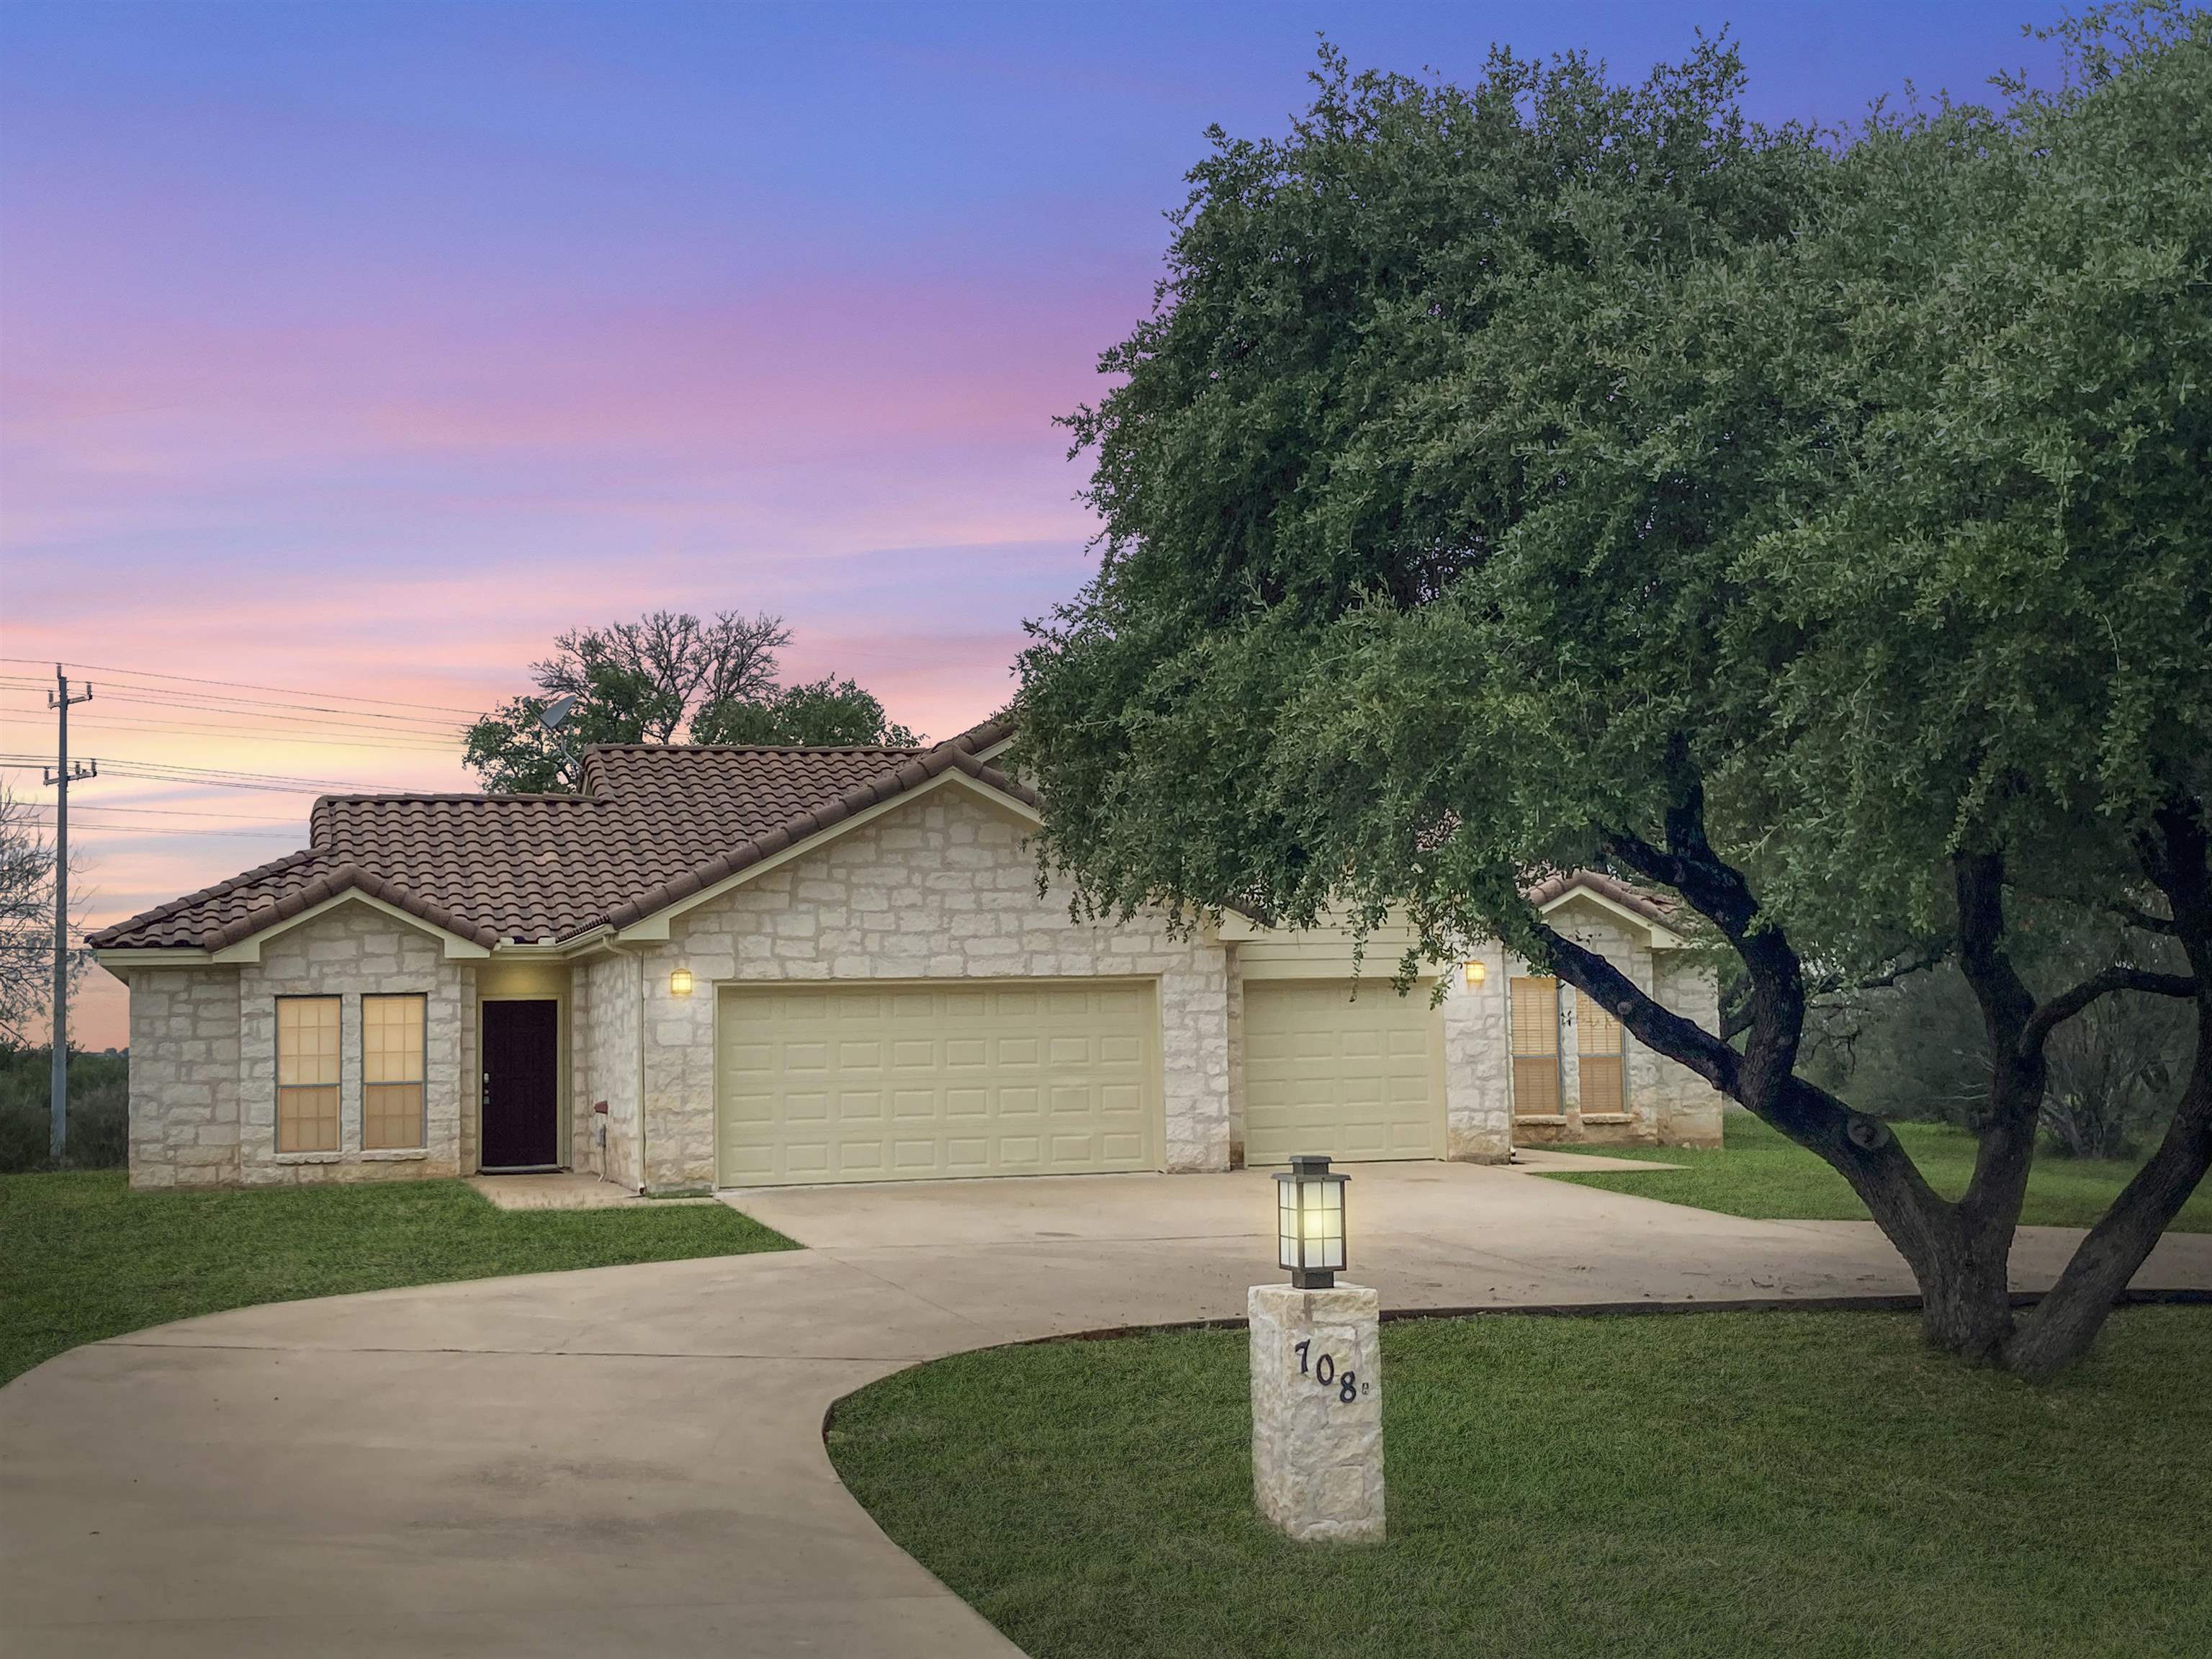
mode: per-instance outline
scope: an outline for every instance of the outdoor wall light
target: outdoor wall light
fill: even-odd
[[[1292,1287],[1302,1290],[1334,1289],[1335,1273],[1346,1267],[1345,1189],[1349,1177],[1330,1172],[1327,1157],[1294,1156],[1290,1172],[1275,1175],[1278,1190],[1279,1265],[1291,1272]]]
[[[678,997],[689,996],[694,989],[694,975],[688,968],[679,968],[672,971],[670,976],[669,988],[672,995]]]
[[[1486,963],[1480,960],[1468,962],[1465,968],[1466,984],[1469,989],[1480,990],[1486,982],[1487,975]]]

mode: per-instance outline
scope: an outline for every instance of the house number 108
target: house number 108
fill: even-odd
[[[1311,1339],[1293,1345],[1299,1357],[1301,1375],[1310,1375],[1322,1388],[1334,1387],[1340,1403],[1354,1403],[1364,1389],[1358,1382],[1356,1370],[1348,1368],[1339,1371],[1334,1355],[1325,1352],[1315,1357],[1310,1355]]]

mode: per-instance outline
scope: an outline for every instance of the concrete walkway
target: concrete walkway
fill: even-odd
[[[819,1437],[823,1412],[836,1397],[911,1363],[969,1348],[1097,1327],[1241,1316],[1247,1285],[1273,1279],[1271,1181],[1243,1175],[1103,1177],[774,1191],[732,1195],[739,1206],[812,1247],[805,1251],[482,1281],[239,1310],[73,1350],[0,1390],[0,1652],[9,1656],[677,1656],[978,1658],[1016,1650],[882,1534],[834,1478]],[[1866,1224],[1748,1222],[1498,1170],[1418,1164],[1355,1170],[1351,1203],[1355,1273],[1395,1308],[1891,1294],[1912,1288],[1898,1260]],[[2140,1282],[2212,1288],[2212,1237],[2166,1240]],[[2023,1286],[2047,1281],[2074,1236],[2031,1229],[2014,1262]]]

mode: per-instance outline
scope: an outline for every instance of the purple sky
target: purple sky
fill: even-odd
[[[2049,4],[1051,5],[39,5],[0,7],[0,713],[12,788],[48,800],[20,759],[52,752],[40,690],[55,659],[98,666],[73,746],[118,769],[75,797],[95,922],[128,913],[300,845],[313,786],[252,789],[123,775],[131,762],[384,786],[463,787],[447,731],[459,717],[522,689],[526,664],[559,629],[666,606],[780,611],[796,630],[787,672],[852,673],[918,730],[947,736],[1002,701],[1022,625],[1081,581],[1090,527],[1054,416],[1092,394],[1094,358],[1146,310],[1181,180],[1213,120],[1244,135],[1282,130],[1323,30],[1360,65],[1472,77],[1493,38],[1529,54],[1583,46],[1632,75],[1726,25],[1742,43],[1757,116],[1844,121],[1908,84],[1977,96],[1991,70],[2051,61],[2018,27],[2056,14]],[[119,988],[95,975],[77,1030],[93,1047],[123,1041]]]

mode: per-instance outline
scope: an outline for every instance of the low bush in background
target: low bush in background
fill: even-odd
[[[61,1167],[77,1169],[121,1168],[127,1160],[128,1054],[109,1052],[70,1054],[67,1154]],[[51,1049],[44,1048],[0,1048],[0,1173],[17,1173],[56,1168],[48,1155],[50,1141]]]

